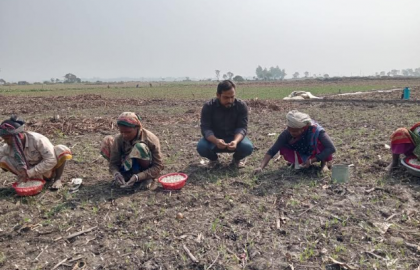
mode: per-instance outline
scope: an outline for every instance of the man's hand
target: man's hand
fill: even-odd
[[[227,145],[228,146],[223,139],[218,139],[216,143],[216,147],[220,149],[226,149]]]
[[[237,142],[235,141],[233,141],[228,144],[227,145],[227,149],[231,151],[236,150],[237,146]]]
[[[117,171],[114,175],[114,182],[118,185],[122,185],[126,184],[125,180],[122,174],[118,172]]]

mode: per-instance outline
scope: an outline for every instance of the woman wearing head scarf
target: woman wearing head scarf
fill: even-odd
[[[58,189],[62,187],[61,177],[63,173],[66,161],[72,159],[71,151],[67,146],[61,145],[54,146],[47,137],[35,132],[24,131],[24,126],[25,122],[16,116],[12,116],[10,119],[3,121],[0,125],[0,136],[6,143],[0,149],[0,167],[4,170],[9,171],[16,175],[19,182],[32,178],[42,178],[48,180],[53,180],[52,189]]]
[[[272,158],[278,152],[282,155],[284,159],[298,167],[308,168],[313,164],[317,162],[321,162],[321,169],[323,172],[328,171],[327,162],[332,160],[332,155],[336,150],[330,138],[322,127],[317,123],[311,119],[309,115],[296,110],[292,110],[286,114],[287,124],[287,129],[282,132],[273,146],[268,150],[259,167],[255,169],[255,173],[261,172]]]
[[[160,149],[160,142],[156,135],[142,127],[139,116],[132,112],[124,112],[118,117],[117,122],[120,134],[113,136],[106,136],[102,142],[101,149],[101,155],[109,161],[109,170],[114,178],[114,182],[124,188],[132,187],[137,182],[141,182],[147,188],[152,190],[157,188],[157,183],[156,179],[163,169],[162,155]]]
[[[398,168],[399,164],[400,155],[403,154],[406,156],[410,156],[415,155],[420,160],[420,122],[412,126],[410,129],[406,128],[398,128],[391,136],[391,143],[392,161],[388,166],[386,171],[391,172],[395,169]]]

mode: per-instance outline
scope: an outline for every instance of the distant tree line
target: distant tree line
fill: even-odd
[[[80,78],[79,78],[75,75],[71,73],[67,73],[64,77],[64,79],[63,81],[59,81],[61,80],[57,78],[52,78],[48,81],[49,80],[43,81],[43,84],[49,84],[66,83],[80,83],[82,82]]]
[[[285,69],[280,69],[279,66],[273,67],[268,68],[270,69],[264,68],[263,68],[259,65],[256,69],[256,78],[260,80],[283,80],[286,76],[287,75],[285,71]]]
[[[411,77],[420,77],[420,68],[411,69],[413,68],[406,68],[408,69],[404,69],[400,70],[394,69],[390,71],[386,72],[385,71],[377,72],[376,71],[376,76],[392,76],[394,77],[398,76]]]
[[[325,73],[327,74],[314,74],[311,76],[310,77],[310,73],[307,71],[304,72],[304,77],[302,77],[306,79],[311,78],[328,78],[330,77],[329,74]],[[293,75],[293,79],[298,79],[300,78],[300,74],[299,72],[295,72]]]
[[[222,75],[223,80],[232,80],[234,81],[241,82],[245,80],[242,76],[238,75],[234,76],[234,73],[233,73],[229,71],[225,74]],[[215,70],[216,77],[217,81],[220,81],[220,70]]]
[[[64,79],[65,77],[64,83],[81,83],[81,79],[79,78],[75,75],[71,73],[69,73],[64,76]]]

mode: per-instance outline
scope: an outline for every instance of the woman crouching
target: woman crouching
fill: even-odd
[[[399,167],[400,161],[400,155],[402,154],[407,157],[410,156],[415,156],[420,157],[420,122],[413,125],[410,129],[406,128],[399,128],[392,133],[391,138],[391,144],[392,160],[390,164],[385,169],[390,173],[395,169]]]
[[[163,168],[162,157],[159,140],[153,133],[142,127],[139,116],[132,112],[124,112],[118,117],[117,122],[120,134],[113,136],[108,136],[104,138],[101,147],[101,155],[109,161],[109,170],[114,178],[114,183],[118,184],[121,188],[127,188],[131,187],[137,182],[141,182],[144,187],[152,190],[156,189],[158,185],[156,180]]]
[[[262,171],[277,152],[279,152],[285,160],[292,164],[299,164],[299,167],[307,168],[317,162],[321,162],[321,171],[323,172],[328,171],[327,161],[328,162],[332,160],[332,155],[336,150],[333,143],[330,138],[322,127],[310,118],[308,114],[303,113],[296,110],[292,110],[286,114],[287,124],[287,129],[282,132],[273,146],[268,151],[261,162],[260,166],[253,172],[258,173]]]
[[[41,134],[24,130],[24,121],[13,115],[10,119],[3,121],[0,125],[0,136],[7,143],[0,147],[0,166],[3,170],[11,172],[17,176],[18,183],[33,178],[39,178],[53,181],[51,189],[60,189],[63,185],[61,178],[67,160],[73,159],[70,149],[64,145],[58,145],[54,146],[49,139]]]

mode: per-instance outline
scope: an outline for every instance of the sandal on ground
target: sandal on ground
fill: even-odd
[[[69,191],[70,193],[74,193],[77,192],[82,184],[82,178],[73,178],[70,183]]]

